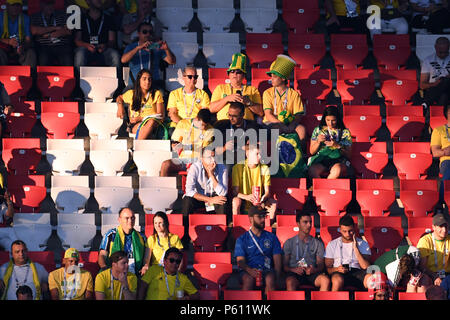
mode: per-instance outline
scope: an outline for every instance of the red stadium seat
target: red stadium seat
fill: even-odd
[[[284,49],[282,42],[282,33],[273,33],[269,34],[263,33],[246,33],[246,53],[249,59],[249,63],[250,63],[252,67],[264,68],[268,68],[271,64],[276,58],[278,54],[283,54]]]
[[[349,300],[349,292],[347,291],[311,291],[311,300]]]
[[[189,217],[189,235],[193,243],[195,251],[222,251],[223,244],[227,236],[226,215],[216,214],[191,214]]]
[[[320,216],[320,237],[326,247],[330,241],[342,236],[339,232],[339,222],[340,216]],[[355,224],[355,235],[359,237],[358,220],[357,216],[351,216]]]
[[[378,67],[381,69],[391,69],[395,70],[406,65],[408,59],[410,55],[411,51],[408,34],[401,35],[387,34],[381,34],[373,36],[373,53],[377,61]]]
[[[423,129],[425,125],[425,118],[423,115],[423,106],[397,106],[387,105],[386,108],[386,125],[389,130],[391,134],[391,139],[397,139],[401,141],[410,141],[420,137]]]
[[[26,114],[36,115],[35,104],[35,102],[33,101],[19,101],[21,102],[16,102],[14,105],[14,112],[16,112]]]
[[[399,300],[427,300],[425,295],[426,294],[422,292],[420,293],[415,293],[399,292]]]
[[[306,178],[296,179],[298,178],[271,178],[271,192],[274,194],[277,201],[277,210],[284,214],[294,214],[298,210],[302,210],[303,207],[308,197],[308,191],[306,185]]]
[[[319,100],[325,101],[328,95],[332,89],[332,82],[330,73],[330,69],[301,69],[297,67],[294,70],[294,78],[295,80],[294,85],[295,89],[301,93],[302,99],[306,99],[307,102]]]
[[[432,157],[430,150],[429,142],[393,142],[393,162],[398,172],[399,179],[425,179],[427,169],[432,165]]]
[[[296,216],[295,214],[291,214],[289,215],[278,215],[276,216],[277,228],[280,227],[297,227]]]
[[[447,124],[447,120],[443,114],[443,106],[430,106],[430,120],[429,122],[431,129]]]
[[[369,292],[367,291],[355,291],[354,294],[354,300],[372,300],[374,299],[369,297]]]
[[[80,113],[64,112],[42,112],[41,115],[41,120],[42,124],[47,130],[47,138],[62,139],[73,138],[75,135],[75,131],[80,121]]]
[[[277,223],[276,234],[282,246],[284,245],[285,241],[297,235],[299,230],[296,220],[296,215],[277,215],[276,218]],[[316,234],[316,230],[314,227],[314,216],[311,215],[312,221],[312,226],[309,234],[314,238]]]
[[[231,263],[231,252],[194,252],[194,264],[220,263],[229,264]]]
[[[395,193],[393,180],[369,179],[356,179],[356,199],[361,207],[361,214],[364,216],[387,216],[390,214],[389,209],[395,200]]]
[[[219,84],[229,84],[230,82],[229,78],[227,74],[227,68],[208,68],[208,87],[212,94],[214,90]],[[243,84],[244,84],[248,83],[244,77]]]
[[[261,291],[257,290],[243,291],[245,290],[224,290],[224,300],[262,300],[262,295]]]
[[[399,105],[406,104],[412,100],[418,89],[418,80],[401,80],[381,80],[381,92],[385,99],[386,104]]]
[[[306,111],[305,115],[301,117],[301,119],[300,123],[304,126],[305,126],[307,134],[309,137],[311,136],[314,129],[314,128],[318,126],[322,117],[324,109],[326,108],[326,105],[310,101],[307,102],[309,103],[305,106],[306,110]]]
[[[27,1],[28,7],[28,15],[30,16],[34,14],[38,13],[41,11],[40,2],[42,1],[36,0],[29,0]],[[58,10],[65,11],[64,0],[55,0],[54,2],[54,6],[55,10]]]
[[[324,216],[335,216],[344,215],[346,206],[349,204],[352,198],[352,192],[350,188],[350,179],[319,179],[315,178],[313,181],[313,196],[315,199],[318,209],[319,215]]]
[[[3,145],[2,158],[10,173],[18,175],[25,175],[31,173],[35,173],[36,167],[41,159],[42,152],[40,148],[40,138],[3,138]]]
[[[380,79],[381,81],[390,80],[413,80],[411,81],[417,80],[417,70],[415,69],[394,70],[386,70],[380,69]]]
[[[7,251],[0,251],[0,265],[2,265],[6,263],[10,260],[9,252]]]
[[[228,280],[232,273],[232,263],[202,263],[200,264],[194,264],[193,266],[194,274],[195,278],[199,281],[201,288],[210,289],[220,289],[226,286]]]
[[[52,102],[44,101],[42,102],[41,103],[41,113],[48,112],[64,112],[79,113],[78,104],[78,102]]]
[[[326,52],[326,47],[325,43],[324,34],[303,34],[289,33],[288,36],[288,52],[289,56],[295,60],[298,66],[303,69],[313,69],[320,64],[321,60],[325,56]]]
[[[45,99],[56,101],[62,101],[66,98],[69,98],[75,88],[76,80],[74,76],[74,66],[37,66],[37,84],[40,91]]]
[[[364,235],[371,248],[372,253],[371,256],[371,261],[375,261],[381,255],[390,250],[397,248],[404,236],[403,230],[401,224],[401,217],[366,217],[364,219]]]
[[[376,138],[376,133],[382,125],[382,119],[380,113],[380,107],[377,105],[343,105],[343,120],[345,125],[350,131],[350,132],[357,142],[368,142],[375,138]]]
[[[252,68],[251,75],[252,73],[252,78],[251,85],[256,88],[257,88],[261,96],[262,97],[265,90],[266,90],[272,87],[270,75],[266,74],[266,72],[270,70],[267,68]]]
[[[99,272],[100,268],[98,264],[98,251],[89,251],[87,252],[79,252],[80,254],[80,263],[83,265],[82,268],[90,272],[94,280],[98,272]]]
[[[431,216],[423,217],[415,217],[409,216],[408,219],[408,237],[411,242],[413,246],[417,246],[418,241],[419,241],[422,236],[433,231],[432,228],[432,218]]]
[[[373,71],[372,69],[362,70],[348,70],[338,69],[337,74],[337,81],[336,86],[341,98],[341,103],[365,104],[370,102],[371,96],[375,89],[375,83]]]
[[[305,300],[305,292],[303,291],[269,291],[267,294],[267,300]]]
[[[34,262],[36,262],[42,264],[47,271],[48,272],[54,271],[56,269],[54,253],[53,251],[28,251],[28,257]]]
[[[366,34],[331,34],[330,43],[330,52],[335,62],[336,68],[351,69],[356,69],[360,64],[361,66],[364,59],[365,59],[368,53],[368,47],[366,38]]]
[[[12,175],[8,177],[8,189],[11,194],[13,203],[15,208],[20,212],[39,212],[40,204],[46,197],[47,190],[45,186],[45,175],[24,175],[16,176]]]
[[[309,32],[314,32],[313,28],[316,23],[320,17],[320,11],[318,6],[318,2],[310,1],[301,1],[283,0],[283,6],[282,17],[287,25],[288,29],[293,31],[298,34]]]
[[[6,120],[7,124],[6,129],[6,133],[9,137],[18,138],[31,137],[31,132],[36,122],[36,115],[31,113],[25,113],[13,112],[7,116]]]
[[[356,142],[352,144],[352,154],[351,163],[356,172],[359,177],[368,178],[377,178],[378,176],[382,176],[382,172],[388,163],[388,155],[386,151],[386,142]]]
[[[7,92],[11,99],[11,101],[14,105],[20,100],[24,100],[32,86],[32,82],[31,71],[30,66],[0,66],[0,80],[4,85]]]
[[[181,214],[169,214],[167,215],[169,222],[169,229],[170,233],[178,235],[181,240],[183,238],[185,229],[183,225],[183,215]],[[145,217],[145,235],[148,237],[153,234],[154,230],[153,220],[154,216],[154,214],[146,214]]]
[[[439,199],[438,185],[436,180],[400,180],[400,199],[403,204],[406,217],[425,217],[432,212]]]
[[[198,291],[200,295],[200,300],[219,300],[219,294],[218,290],[200,290]]]
[[[232,237],[236,240],[238,238],[243,234],[249,230],[251,226],[248,215],[244,215],[238,214],[239,215],[234,215],[232,216],[233,226],[231,233]],[[270,223],[270,218],[268,215],[265,220],[265,230],[272,233],[272,229]]]

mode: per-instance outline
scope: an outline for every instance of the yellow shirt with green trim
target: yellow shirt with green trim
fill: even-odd
[[[122,286],[120,280],[113,280],[113,284],[114,290],[113,295],[113,299],[111,293],[111,268],[108,269],[101,272],[96,276],[95,283],[95,292],[101,292],[105,294],[105,300],[119,300],[120,298],[120,293]],[[127,272],[127,279],[129,290],[132,292],[136,292],[137,286],[137,277],[133,273]],[[124,294],[122,294],[122,300],[124,300]]]
[[[80,276],[80,285],[76,292],[74,296],[71,300],[85,300],[85,292],[89,291],[93,292],[93,281],[91,273],[87,270],[81,269]],[[57,289],[58,291],[60,301],[64,298],[64,267],[62,267],[49,273],[48,282],[49,286],[49,290]],[[73,274],[67,274],[66,279],[67,283],[71,283],[74,281],[75,273]],[[66,287],[66,291],[68,295],[70,292],[70,288]]]
[[[147,271],[141,280],[147,283],[148,285],[146,300],[168,300],[171,296],[170,300],[176,299],[176,290],[183,290],[186,294],[190,295],[194,294],[198,291],[187,276],[182,273],[178,273],[180,285],[175,289],[176,275],[167,275],[167,283],[169,287],[170,296],[167,290],[167,287],[164,272],[162,267],[158,265],[152,265]]]
[[[124,103],[128,105],[129,110],[130,118],[141,117],[143,118],[150,115],[156,114],[157,112],[156,103],[164,103],[163,97],[160,91],[156,90],[154,95],[149,96],[147,103],[145,100],[146,96],[143,97],[142,102],[143,105],[139,111],[132,111],[133,95],[133,90],[127,90],[122,96]]]
[[[445,240],[435,240],[436,245],[437,265],[436,267],[435,256],[432,233],[430,233],[422,237],[421,237],[417,245],[420,252],[420,257],[423,258],[427,257],[427,268],[433,272],[436,272],[443,269],[447,272],[450,272],[450,266],[448,262],[449,257],[450,243],[450,238],[448,235]],[[445,268],[443,265],[443,260],[444,246],[446,251],[445,258]]]
[[[347,16],[347,7],[345,3],[345,0],[332,0],[332,4],[334,8],[336,16]],[[356,11],[358,14],[359,16],[360,12],[360,5],[359,0],[355,0],[354,2],[356,2]],[[327,12],[327,17],[328,19],[330,15]],[[352,1],[354,0],[350,0],[348,1]]]
[[[450,135],[450,129],[447,131],[447,130],[446,125],[442,125],[433,129],[431,137],[430,146],[437,146],[443,149],[444,149],[450,146],[450,142],[447,136],[447,132],[448,132],[449,137]],[[443,156],[441,157],[440,158],[440,165],[443,161],[447,160],[450,160],[450,156]]]
[[[192,146],[191,150],[183,150],[178,158],[185,159],[191,158],[193,160],[199,157],[199,153],[203,147],[207,146],[212,142],[213,136],[213,128],[209,123],[206,127],[205,130],[201,130],[194,127],[192,121],[188,119],[183,119],[178,122],[176,127],[172,135],[171,140],[180,142],[184,145],[188,145]]]
[[[232,88],[231,84],[220,84],[215,88],[211,98],[211,103],[222,99],[229,95],[235,93],[239,90],[241,90],[243,96],[248,96],[251,101],[255,104],[262,104],[261,96],[257,88],[253,87],[254,86],[243,85],[243,89],[241,88]],[[217,114],[217,120],[228,120],[228,114],[229,104],[227,103]],[[247,107],[245,109],[244,119],[250,120],[254,120],[254,115],[252,111]]]
[[[295,117],[298,114],[304,114],[304,107],[299,93],[295,90],[291,88],[288,88],[287,97],[287,101],[286,108],[287,114],[280,119],[279,115],[284,109],[284,105],[285,97],[286,93],[282,93],[281,92],[282,96],[280,96],[280,92],[277,91],[276,98],[276,112],[274,109],[274,96],[276,88],[272,87],[267,89],[263,92],[263,110],[272,110],[274,115],[278,120],[283,121],[283,117],[284,118],[288,118],[291,115]],[[263,122],[269,122],[265,116],[264,117]]]
[[[159,244],[158,242],[156,234],[150,236],[147,240],[147,245],[152,251],[151,259],[150,264],[153,265],[158,265],[163,257],[165,251],[169,249],[169,238],[170,240],[170,247],[174,247],[182,250],[183,246],[178,235],[169,233],[169,236],[166,238],[159,238]]]
[[[270,171],[268,165],[260,164],[254,168],[249,168],[245,163],[239,163],[234,165],[232,171],[232,187],[239,187],[239,193],[245,194],[247,195],[252,193],[252,187],[257,186],[261,187],[261,197],[264,193],[263,188],[271,185],[271,180]],[[244,177],[244,171],[248,169],[247,174],[248,172],[247,178]]]
[[[196,117],[200,109],[205,108],[209,108],[210,100],[209,96],[205,91],[200,89],[196,89],[192,94],[183,94],[183,87],[177,89],[170,92],[168,100],[167,109],[176,108],[178,113],[178,116],[182,119],[192,119]],[[176,126],[176,123],[171,122],[171,126]]]

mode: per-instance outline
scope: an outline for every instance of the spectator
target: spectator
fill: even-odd
[[[420,239],[417,246],[420,251],[421,260],[420,261],[421,267],[424,271],[432,280],[434,285],[439,286],[443,280],[450,271],[450,267],[447,262],[448,258],[448,252],[450,245],[450,238],[448,235],[448,221],[442,213],[438,213],[433,216],[432,223],[433,232],[427,234]]]
[[[16,300],[17,298],[16,292],[19,287],[25,285],[29,286],[32,290],[32,295],[35,300],[49,299],[48,290],[48,273],[42,265],[31,261],[28,256],[28,250],[26,244],[21,240],[16,240],[11,245],[11,260],[0,267],[0,289],[3,293],[1,300]]]
[[[392,289],[387,282],[387,278],[385,274],[381,272],[373,272],[368,281],[368,289],[369,297],[373,300],[392,300]]]
[[[242,283],[242,290],[252,290],[255,286],[265,286],[265,292],[276,290],[277,279],[280,279],[282,268],[282,260],[281,256],[282,252],[280,243],[277,237],[272,233],[264,230],[267,211],[257,207],[251,206],[248,212],[249,219],[251,224],[250,230],[239,237],[236,242],[234,254],[240,269],[240,275]]]
[[[155,17],[152,17],[152,13],[153,7],[152,0],[137,0],[137,4],[138,10],[134,13],[129,13],[124,15],[122,22],[122,43],[126,46],[138,39],[138,33],[137,31],[140,24],[143,23],[151,24],[153,27],[155,39],[161,39],[162,37],[163,24]]]
[[[354,33],[361,34],[366,34],[366,24],[364,19],[362,18],[360,10],[360,0],[325,0],[325,6],[327,13],[327,17],[326,26],[329,33],[341,33],[350,30]]]
[[[66,26],[67,15],[63,12],[55,11],[55,0],[44,0],[40,1],[41,11],[31,17],[31,33],[35,38],[37,46],[38,57],[39,65],[46,66],[53,65],[56,59],[62,66],[73,66],[73,50],[71,42],[71,32]]]
[[[447,0],[409,0],[412,8],[412,15],[411,26],[414,28],[426,28],[430,32],[434,34],[442,34],[444,28],[448,28],[450,25],[450,14],[448,10],[448,4]]]
[[[229,79],[229,84],[219,84],[214,90],[212,94],[210,107],[211,113],[217,113],[217,120],[226,120],[230,102],[238,102],[242,103],[246,106],[244,118],[248,120],[255,120],[255,116],[263,116],[262,100],[258,89],[252,86],[242,84],[246,74],[247,55],[237,53],[233,55],[231,64],[227,71]]]
[[[441,281],[440,287],[442,287],[446,292],[447,296],[447,300],[450,300],[450,276],[446,276],[442,282]]]
[[[233,194],[232,207],[232,211],[233,215],[239,214],[242,210],[241,206],[245,203],[245,208],[247,211],[251,204],[255,206],[261,206],[268,210],[271,221],[273,224],[275,216],[277,202],[273,197],[270,186],[271,182],[269,167],[265,164],[261,164],[261,158],[259,146],[255,145],[246,145],[246,158],[245,163],[239,163],[233,166],[232,173],[232,190]]]
[[[207,213],[226,214],[225,206],[227,201],[228,181],[228,173],[225,165],[216,163],[214,158],[215,154],[214,150],[205,147],[201,152],[201,158],[192,164],[187,173],[186,188],[186,192],[183,199],[183,207],[182,211],[184,216],[188,216],[196,209],[206,207]]]
[[[371,28],[369,29],[372,39],[375,34],[380,34],[391,30],[391,29],[395,30],[395,34],[408,34],[409,27],[407,22],[403,15],[406,11],[408,6],[408,0],[371,0],[371,5],[376,5],[380,8],[381,12],[381,29]]]
[[[175,247],[171,247],[164,253],[164,262],[163,266],[159,265],[152,265],[140,281],[138,296],[138,300],[198,300],[200,297],[199,293],[188,277],[179,271],[179,266],[182,261],[182,252]]]
[[[433,285],[429,287],[425,293],[426,299],[427,300],[447,300],[446,293],[444,289],[444,288],[441,287],[436,285]]]
[[[102,271],[111,265],[111,257],[114,252],[123,251],[127,254],[129,267],[128,270],[134,274],[139,275],[144,262],[144,258],[146,243],[145,236],[142,235],[134,229],[135,221],[135,213],[129,208],[125,207],[120,210],[119,215],[119,226],[108,231],[104,236],[100,245],[100,249],[98,263]]]
[[[344,286],[353,286],[361,289],[368,288],[367,281],[371,274],[366,274],[366,269],[370,266],[369,259],[371,253],[370,248],[367,242],[355,236],[354,225],[353,218],[349,215],[345,215],[339,219],[339,225],[341,237],[329,242],[326,248],[325,257],[325,264],[331,279],[331,291],[339,291],[343,290]]]
[[[437,127],[433,129],[431,137],[430,146],[433,157],[439,158],[440,162],[440,173],[441,179],[439,191],[440,191],[440,202],[443,203],[444,201],[444,180],[450,180],[450,146],[449,131],[448,126],[450,125],[449,110],[449,106],[448,104],[443,107],[445,117],[448,124]]]
[[[143,22],[138,27],[138,41],[127,45],[121,58],[121,62],[124,64],[129,63],[131,79],[132,79],[133,83],[136,78],[139,71],[145,68],[151,70],[153,79],[158,88],[164,88],[164,82],[160,70],[161,65],[163,61],[171,65],[176,64],[176,58],[169,48],[166,42],[162,40],[156,41],[153,36],[153,28],[151,24]]]
[[[297,133],[304,153],[305,145],[306,131],[304,126],[299,123],[304,112],[304,108],[301,99],[300,94],[295,90],[288,87],[288,81],[295,66],[296,62],[288,56],[282,55],[278,55],[276,60],[272,64],[270,70],[266,73],[271,76],[272,87],[264,91],[263,95],[264,119],[264,123],[268,125],[270,129],[279,129],[281,134]]]
[[[169,232],[169,220],[166,213],[161,211],[157,211],[153,218],[153,224],[154,228],[153,233],[147,240],[147,246],[144,260],[145,264],[141,270],[142,277],[146,272],[150,266],[159,265],[163,266],[164,262],[164,255],[166,251],[170,248],[174,247],[182,251],[183,246],[177,234],[173,234]],[[179,269],[181,269],[184,263],[180,263]]]
[[[16,294],[17,300],[33,300],[33,293],[30,287],[25,285],[23,286],[21,286],[17,289]]]
[[[111,264],[111,268],[105,270],[97,274],[95,281],[95,294],[96,300],[136,300],[137,278],[135,274],[128,271],[129,263],[128,254],[123,251],[116,251],[110,256]]]
[[[136,134],[135,139],[148,139],[153,135],[157,135],[158,126],[161,126],[164,119],[164,101],[161,92],[154,87],[151,74],[148,69],[142,69],[137,75],[137,80],[134,84],[134,88],[127,91],[122,95],[117,98],[117,103],[118,107],[117,116],[122,119],[125,118],[128,125],[128,131]]]
[[[322,291],[329,291],[330,287],[330,280],[324,272],[324,246],[322,242],[310,235],[312,224],[311,214],[303,211],[296,215],[297,226],[299,230],[297,235],[289,239],[285,242],[283,247],[284,257],[284,270],[286,273],[286,287],[288,291],[297,291],[300,284],[308,284],[318,288]]]
[[[253,135],[258,138],[259,129],[261,128],[256,121],[248,120],[244,119],[245,107],[243,103],[237,102],[230,102],[228,112],[228,120],[219,120],[214,124],[214,128],[220,131],[223,143],[223,147],[216,148],[216,154],[225,156],[224,162],[227,166],[228,172],[232,173],[232,166],[245,158],[245,153],[243,149],[249,140],[249,137]],[[236,143],[234,141],[236,137]]]
[[[348,161],[351,157],[351,152],[352,138],[349,130],[345,127],[341,116],[336,106],[328,106],[324,111],[319,126],[315,128],[311,136],[310,153],[312,155],[308,160],[309,172],[310,178],[321,178],[323,174],[328,174],[328,179],[336,179],[346,175],[348,166]]]
[[[204,90],[196,88],[196,85],[198,76],[196,68],[192,66],[186,66],[183,71],[184,87],[171,91],[169,95],[167,108],[171,121],[171,127],[175,127],[178,122],[183,119],[192,119],[196,117],[200,109],[209,108],[210,100],[209,96]]]
[[[23,0],[6,0],[6,10],[1,12],[0,13],[0,19],[3,23],[0,24],[0,30],[1,34],[0,43],[0,65],[16,64],[25,65],[30,65],[33,69],[36,65],[36,54],[32,47],[32,41],[30,29],[30,18],[22,12]]]
[[[94,298],[93,289],[93,280],[90,272],[80,268],[78,265],[80,258],[79,252],[74,248],[70,248],[65,251],[64,256],[62,261],[64,266],[54,271],[50,272],[48,280],[51,298],[53,300],[90,300]]]
[[[11,114],[14,109],[13,105],[11,103],[10,97],[5,88],[4,84],[0,81],[0,136],[3,136],[5,132],[7,126],[6,117],[10,114]]]
[[[81,30],[75,32],[75,44],[76,46],[74,58],[74,65],[79,73],[79,67],[93,64],[100,65],[113,66],[118,68],[118,74],[120,74],[120,56],[116,48],[116,33],[114,24],[111,17],[105,14],[102,10],[102,0],[86,0],[89,6],[87,13],[82,15],[81,20]]]
[[[420,86],[424,91],[425,108],[435,103],[445,106],[449,104],[450,80],[450,57],[449,52],[450,40],[446,37],[439,37],[435,43],[435,53],[429,56],[422,61],[420,80]]]
[[[173,151],[177,152],[180,158],[171,159],[164,161],[161,166],[160,176],[169,176],[179,172],[187,170],[190,165],[198,159],[199,159],[201,150],[212,142],[213,138],[213,132],[211,122],[211,112],[207,109],[201,109],[193,120],[185,119],[179,121],[171,137]]]
[[[14,213],[14,209],[13,204],[11,200],[10,195],[7,189],[3,187],[3,181],[1,182],[0,193],[0,227],[10,227],[13,221]],[[3,175],[1,175],[1,179],[3,180]]]

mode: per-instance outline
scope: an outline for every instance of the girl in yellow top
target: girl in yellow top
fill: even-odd
[[[147,69],[142,69],[138,74],[132,90],[129,90],[117,98],[118,109],[117,113],[118,117],[123,119],[125,112],[124,104],[128,106],[129,117],[132,133],[136,133],[136,139],[147,139],[157,127],[160,122],[164,120],[164,102],[161,92],[152,87],[152,79],[151,72]]]
[[[172,247],[182,250],[183,246],[178,235],[169,232],[169,221],[167,216],[165,212],[159,211],[154,215],[153,224],[154,228],[154,232],[152,236],[148,237],[147,242],[148,247],[147,247],[144,259],[145,263],[142,269],[141,274],[145,274],[150,265],[159,265],[163,266],[164,262],[163,258],[166,251],[167,250]],[[179,270],[183,267],[183,262],[180,263]]]

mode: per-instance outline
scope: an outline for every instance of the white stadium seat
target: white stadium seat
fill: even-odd
[[[62,213],[77,213],[84,210],[85,205],[90,196],[89,180],[89,176],[52,176],[51,195],[57,210]]]
[[[107,176],[120,175],[123,171],[124,167],[129,160],[129,156],[127,148],[127,139],[113,140],[100,140],[90,139],[90,148],[89,157],[97,175],[103,175]]]
[[[235,10],[233,6],[233,0],[198,0],[198,9],[197,13],[198,17],[202,24],[204,31],[211,32],[224,32],[224,30],[229,30],[229,27],[235,16]]]
[[[80,69],[80,86],[86,98],[86,101],[100,102],[104,102],[108,99],[111,98],[118,86],[117,71],[116,67],[85,67],[81,66]]]
[[[85,160],[84,139],[47,139],[47,145],[46,158],[52,168],[53,175],[78,175],[81,166]]]
[[[85,213],[83,214],[71,214],[59,215],[58,218],[57,233],[62,243],[62,246],[66,249],[71,247],[75,248],[80,251],[88,251],[91,246],[91,240],[95,237],[96,233],[95,218],[95,214],[91,213]]]
[[[27,213],[23,214],[17,213],[14,216],[14,226],[11,228],[0,228],[0,243],[4,246],[6,250],[9,250],[11,243],[16,240],[21,240],[25,242],[29,251],[44,251],[46,248],[48,239],[51,235],[52,231],[52,227],[50,223],[50,213]],[[2,238],[3,231],[7,231],[9,234],[9,240]]]
[[[177,184],[176,177],[153,177],[143,176],[139,178],[139,188],[177,188]]]
[[[110,177],[108,176],[95,176],[95,183],[94,196],[97,201],[99,205],[100,210],[104,213],[117,213],[121,208],[126,206],[133,199],[132,177],[130,176],[119,177],[115,176]]]
[[[117,103],[107,103],[85,102],[85,110],[84,121],[89,131],[89,135],[91,139],[109,139],[112,137],[116,137],[118,131],[123,124],[123,120],[117,117]]]
[[[139,197],[143,205],[145,213],[154,213],[158,211],[165,211],[172,209],[173,203],[177,200],[178,196],[178,189],[174,188],[139,188]]]
[[[204,33],[203,38],[203,52],[209,64],[216,68],[228,68],[232,55],[241,51],[241,46],[239,43],[239,33]]]
[[[101,217],[101,233],[103,237],[109,230],[118,226],[119,225],[118,218],[118,212],[114,214],[102,214]],[[139,232],[141,231],[141,228],[139,224],[139,214],[135,214],[135,224],[134,229]]]

